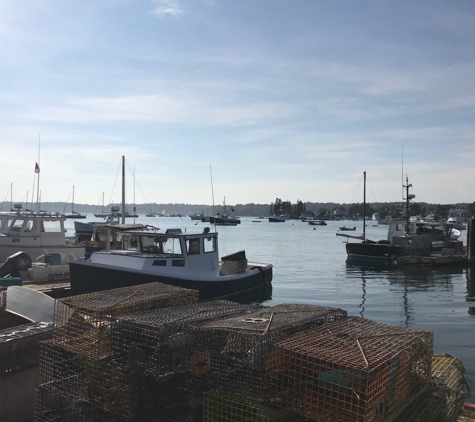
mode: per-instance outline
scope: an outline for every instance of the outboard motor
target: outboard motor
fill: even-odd
[[[19,271],[27,271],[27,269],[32,267],[32,260],[30,256],[26,253],[20,251],[8,257],[5,261],[0,267],[0,278],[4,277],[9,275],[15,277],[19,277]]]

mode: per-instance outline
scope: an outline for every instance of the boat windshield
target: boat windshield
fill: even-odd
[[[216,252],[217,248],[217,237],[213,236],[215,237],[210,237],[204,238],[204,253],[212,252]]]
[[[175,254],[182,255],[182,250],[180,240],[181,239],[173,237],[165,236],[159,236],[155,235],[145,236],[140,236],[141,247],[141,251],[145,253],[166,254]]]
[[[418,224],[416,228],[415,233],[417,235],[423,235],[431,237],[432,241],[437,241],[444,240],[444,236],[445,232],[443,224]]]

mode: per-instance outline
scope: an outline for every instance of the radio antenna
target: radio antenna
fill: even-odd
[[[215,231],[216,233],[216,216],[215,209],[214,192],[213,183],[212,172],[211,163],[210,166],[210,175],[211,181],[212,197],[214,222]]]
[[[401,183],[402,189],[402,197],[404,200],[404,179],[403,162],[403,143],[401,146],[402,149],[401,152],[402,159],[401,157],[402,169],[401,177],[402,179]]]

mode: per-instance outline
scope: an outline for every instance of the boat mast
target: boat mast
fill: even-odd
[[[365,235],[365,231],[366,223],[365,224],[366,218],[366,178],[366,170],[364,173],[364,193],[363,212],[363,241],[367,240],[366,239]]]
[[[406,203],[406,232],[409,232],[409,222],[410,218],[409,214],[410,204],[410,200],[414,199],[416,195],[412,194],[409,194],[409,190],[412,186],[412,184],[409,184],[407,174],[406,177],[406,185],[403,185],[403,189],[404,187],[406,191],[406,199],[405,197]]]
[[[121,219],[121,224],[125,224],[125,156],[122,156],[122,200]]]

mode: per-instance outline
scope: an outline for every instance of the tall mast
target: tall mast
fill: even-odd
[[[364,172],[364,194],[363,213],[363,241],[366,240],[365,233],[365,229],[366,225],[365,221],[366,221],[366,183],[366,172]]]
[[[414,199],[415,195],[413,194],[409,194],[409,190],[412,186],[412,184],[409,184],[407,174],[406,176],[406,185],[403,185],[403,188],[405,188],[406,192],[406,231],[409,231],[409,221],[410,217],[409,214],[410,204],[410,200]]]
[[[38,171],[37,176],[38,174],[37,191],[37,210],[35,210],[39,213],[40,208],[39,205],[39,194],[40,176],[40,171]],[[38,141],[38,166],[40,166],[40,136],[39,134]],[[34,195],[34,192],[33,193]]]
[[[122,200],[121,219],[121,223],[124,224],[125,224],[125,156],[122,156]]]

